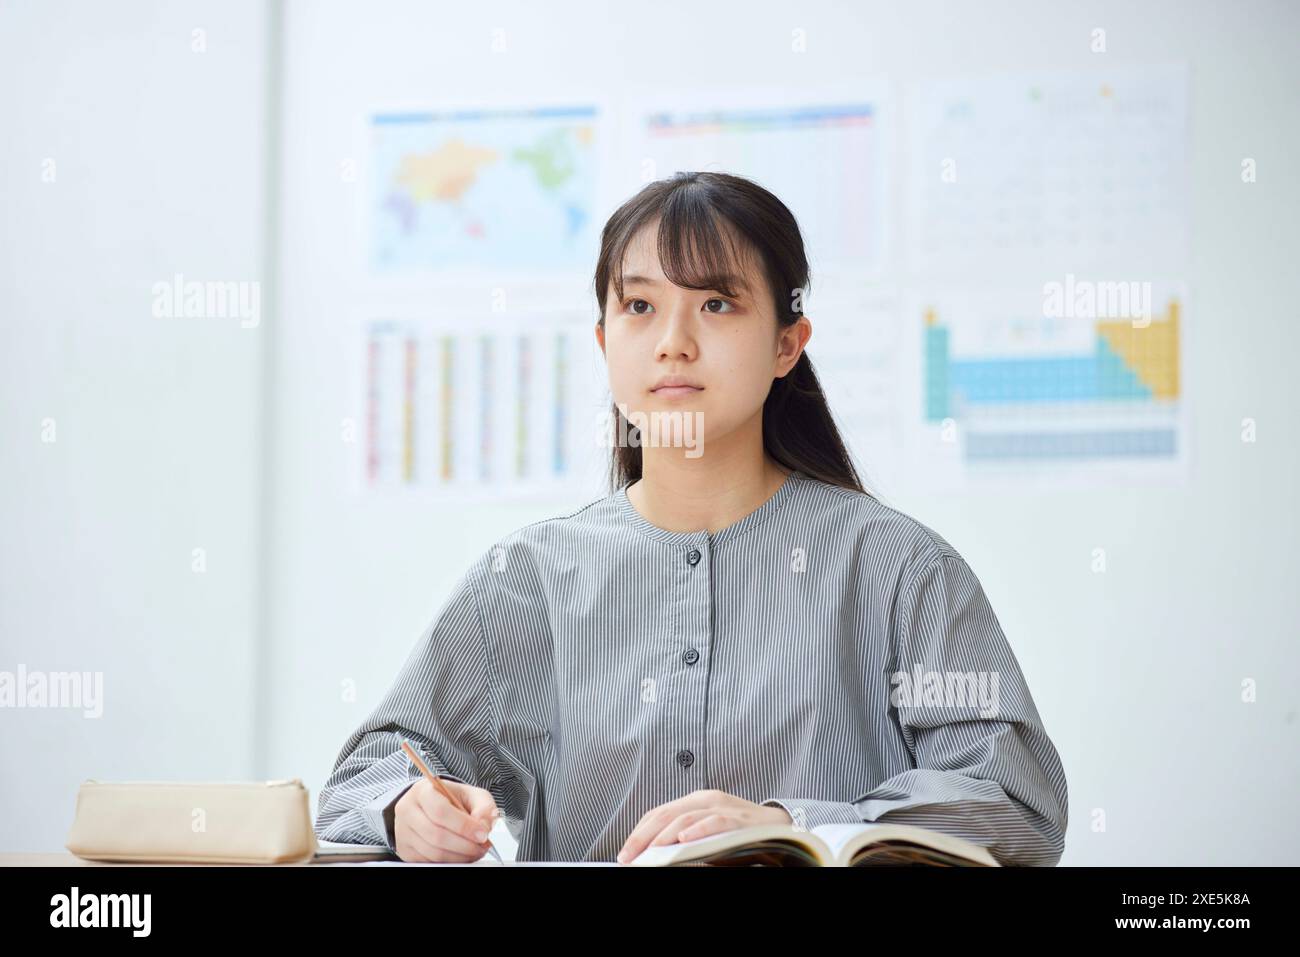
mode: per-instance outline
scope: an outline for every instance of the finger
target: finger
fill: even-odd
[[[469,863],[481,858],[486,849],[466,854],[446,848],[428,840],[409,828],[403,839],[407,841],[417,852],[415,856],[403,858],[412,862],[448,863]]]
[[[626,839],[617,857],[618,862],[627,862],[639,855],[671,816],[670,806],[674,801],[646,813]]]
[[[700,792],[693,792],[692,795],[663,804],[646,813],[626,840],[618,856],[620,863],[634,859],[670,821],[703,799]]]
[[[705,837],[735,829],[737,825],[735,821],[720,813],[714,813],[700,819],[680,830],[676,838],[682,842],[697,840]]]
[[[429,819],[434,823],[461,837],[465,842],[476,845],[486,840],[486,833],[489,829],[482,820],[477,820],[454,806],[432,788],[420,793],[420,805]]]
[[[663,845],[674,843],[678,841],[680,832],[716,812],[712,809],[703,809],[689,812],[679,815],[667,824],[650,842],[650,846]]]
[[[480,854],[486,851],[487,839],[480,841],[474,837],[467,837],[464,832],[442,823],[447,820],[456,820],[472,821],[469,817],[447,803],[445,799],[430,789],[419,797],[418,814],[412,815],[409,825],[416,829],[424,840],[435,847],[461,854]],[[474,822],[468,828],[473,835],[481,827],[481,822]]]
[[[467,855],[471,860],[476,859],[486,853],[491,841],[487,839],[480,841],[467,839],[458,833],[435,824],[438,831],[436,839],[437,845],[453,853]]]
[[[436,848],[414,829],[399,820],[395,828],[395,844],[400,859],[409,862],[428,862],[437,860]]]
[[[412,826],[423,840],[435,848],[446,853],[469,856],[472,860],[486,853],[488,844],[486,840],[482,842],[467,839],[460,834],[443,826],[427,817],[412,822]]]
[[[474,788],[461,791],[466,797],[470,816],[486,824],[489,831],[501,814],[490,791],[480,788]]]

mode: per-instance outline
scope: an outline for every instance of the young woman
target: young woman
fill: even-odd
[[[391,691],[344,745],[320,798],[316,830],[323,839],[386,845],[408,861],[473,861],[487,852],[486,830],[500,814],[517,840],[519,860],[631,860],[649,845],[685,841],[756,823],[901,822],[952,833],[984,845],[1002,863],[1054,865],[1062,854],[1067,817],[1067,781],[1011,650],[976,575],[939,534],[863,490],[806,353],[812,322],[800,311],[809,268],[795,217],[774,195],[743,178],[701,171],[651,183],[616,211],[604,228],[594,284],[601,314],[594,331],[607,363],[615,413],[631,439],[612,448],[611,493],[568,514],[524,526],[477,557],[418,641]],[[408,740],[470,809],[461,813],[423,779],[399,747]],[[640,442],[643,433],[682,441]]]

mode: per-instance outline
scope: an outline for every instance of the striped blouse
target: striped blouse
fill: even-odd
[[[399,746],[409,740],[435,773],[490,790],[524,860],[611,861],[646,811],[699,789],[713,789],[788,811],[798,828],[833,822],[898,822],[951,833],[985,846],[1002,864],[1055,865],[1062,854],[1068,812],[1066,778],[1014,656],[976,575],[938,533],[867,494],[834,486],[795,470],[766,503],[717,533],[663,530],[644,519],[621,489],[567,514],[525,525],[475,559],[419,638],[387,695],[346,741],[320,795],[315,829],[320,839],[393,846],[393,806],[419,775]]]

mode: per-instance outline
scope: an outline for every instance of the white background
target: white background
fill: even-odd
[[[944,534],[977,571],[1016,653],[1068,775],[1071,817],[1063,864],[1280,864],[1300,860],[1293,805],[1300,786],[1295,567],[1297,443],[1289,418],[1295,402],[1297,244],[1295,7],[1282,3],[748,3],[660,3],[619,14],[610,5],[290,3],[281,22],[262,4],[0,4],[0,669],[104,671],[104,717],[54,710],[0,712],[0,850],[61,850],[81,779],[303,778],[315,797],[347,735],[383,695],[417,636],[472,558],[519,525],[570,510],[603,492],[594,473],[565,500],[457,509],[428,496],[358,495],[340,420],[356,414],[356,302],[376,296],[358,269],[357,189],[339,174],[366,114],[396,105],[702,90],[715,87],[892,83],[901,91],[924,78],[1181,61],[1192,64],[1192,239],[1184,374],[1194,384],[1193,461],[1187,482],[1026,490],[892,490],[891,501]],[[262,324],[152,318],[149,287],[180,272],[190,279],[265,279]],[[595,318],[588,275],[577,275],[572,300]],[[1240,182],[1241,158],[1258,160],[1258,183]],[[505,27],[508,54],[490,53],[492,28]],[[789,52],[793,29],[807,30],[808,53]],[[58,420],[58,442],[39,441],[44,418]],[[1258,442],[1241,443],[1244,417],[1258,421]],[[191,549],[206,548],[207,573],[191,571]],[[1095,27],[1106,29],[1108,52],[1089,52]],[[1108,572],[1091,572],[1093,548],[1106,548]],[[206,29],[207,53],[191,52],[192,29]],[[1244,678],[1258,681],[1258,701],[1241,703]],[[57,183],[40,182],[45,158],[57,160]]]

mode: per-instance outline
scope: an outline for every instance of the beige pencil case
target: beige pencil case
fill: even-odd
[[[311,822],[307,789],[296,779],[260,782],[104,782],[92,779],[84,781],[78,791],[75,818],[65,847],[77,857],[101,861],[174,863],[265,864],[307,862],[318,848]]]

